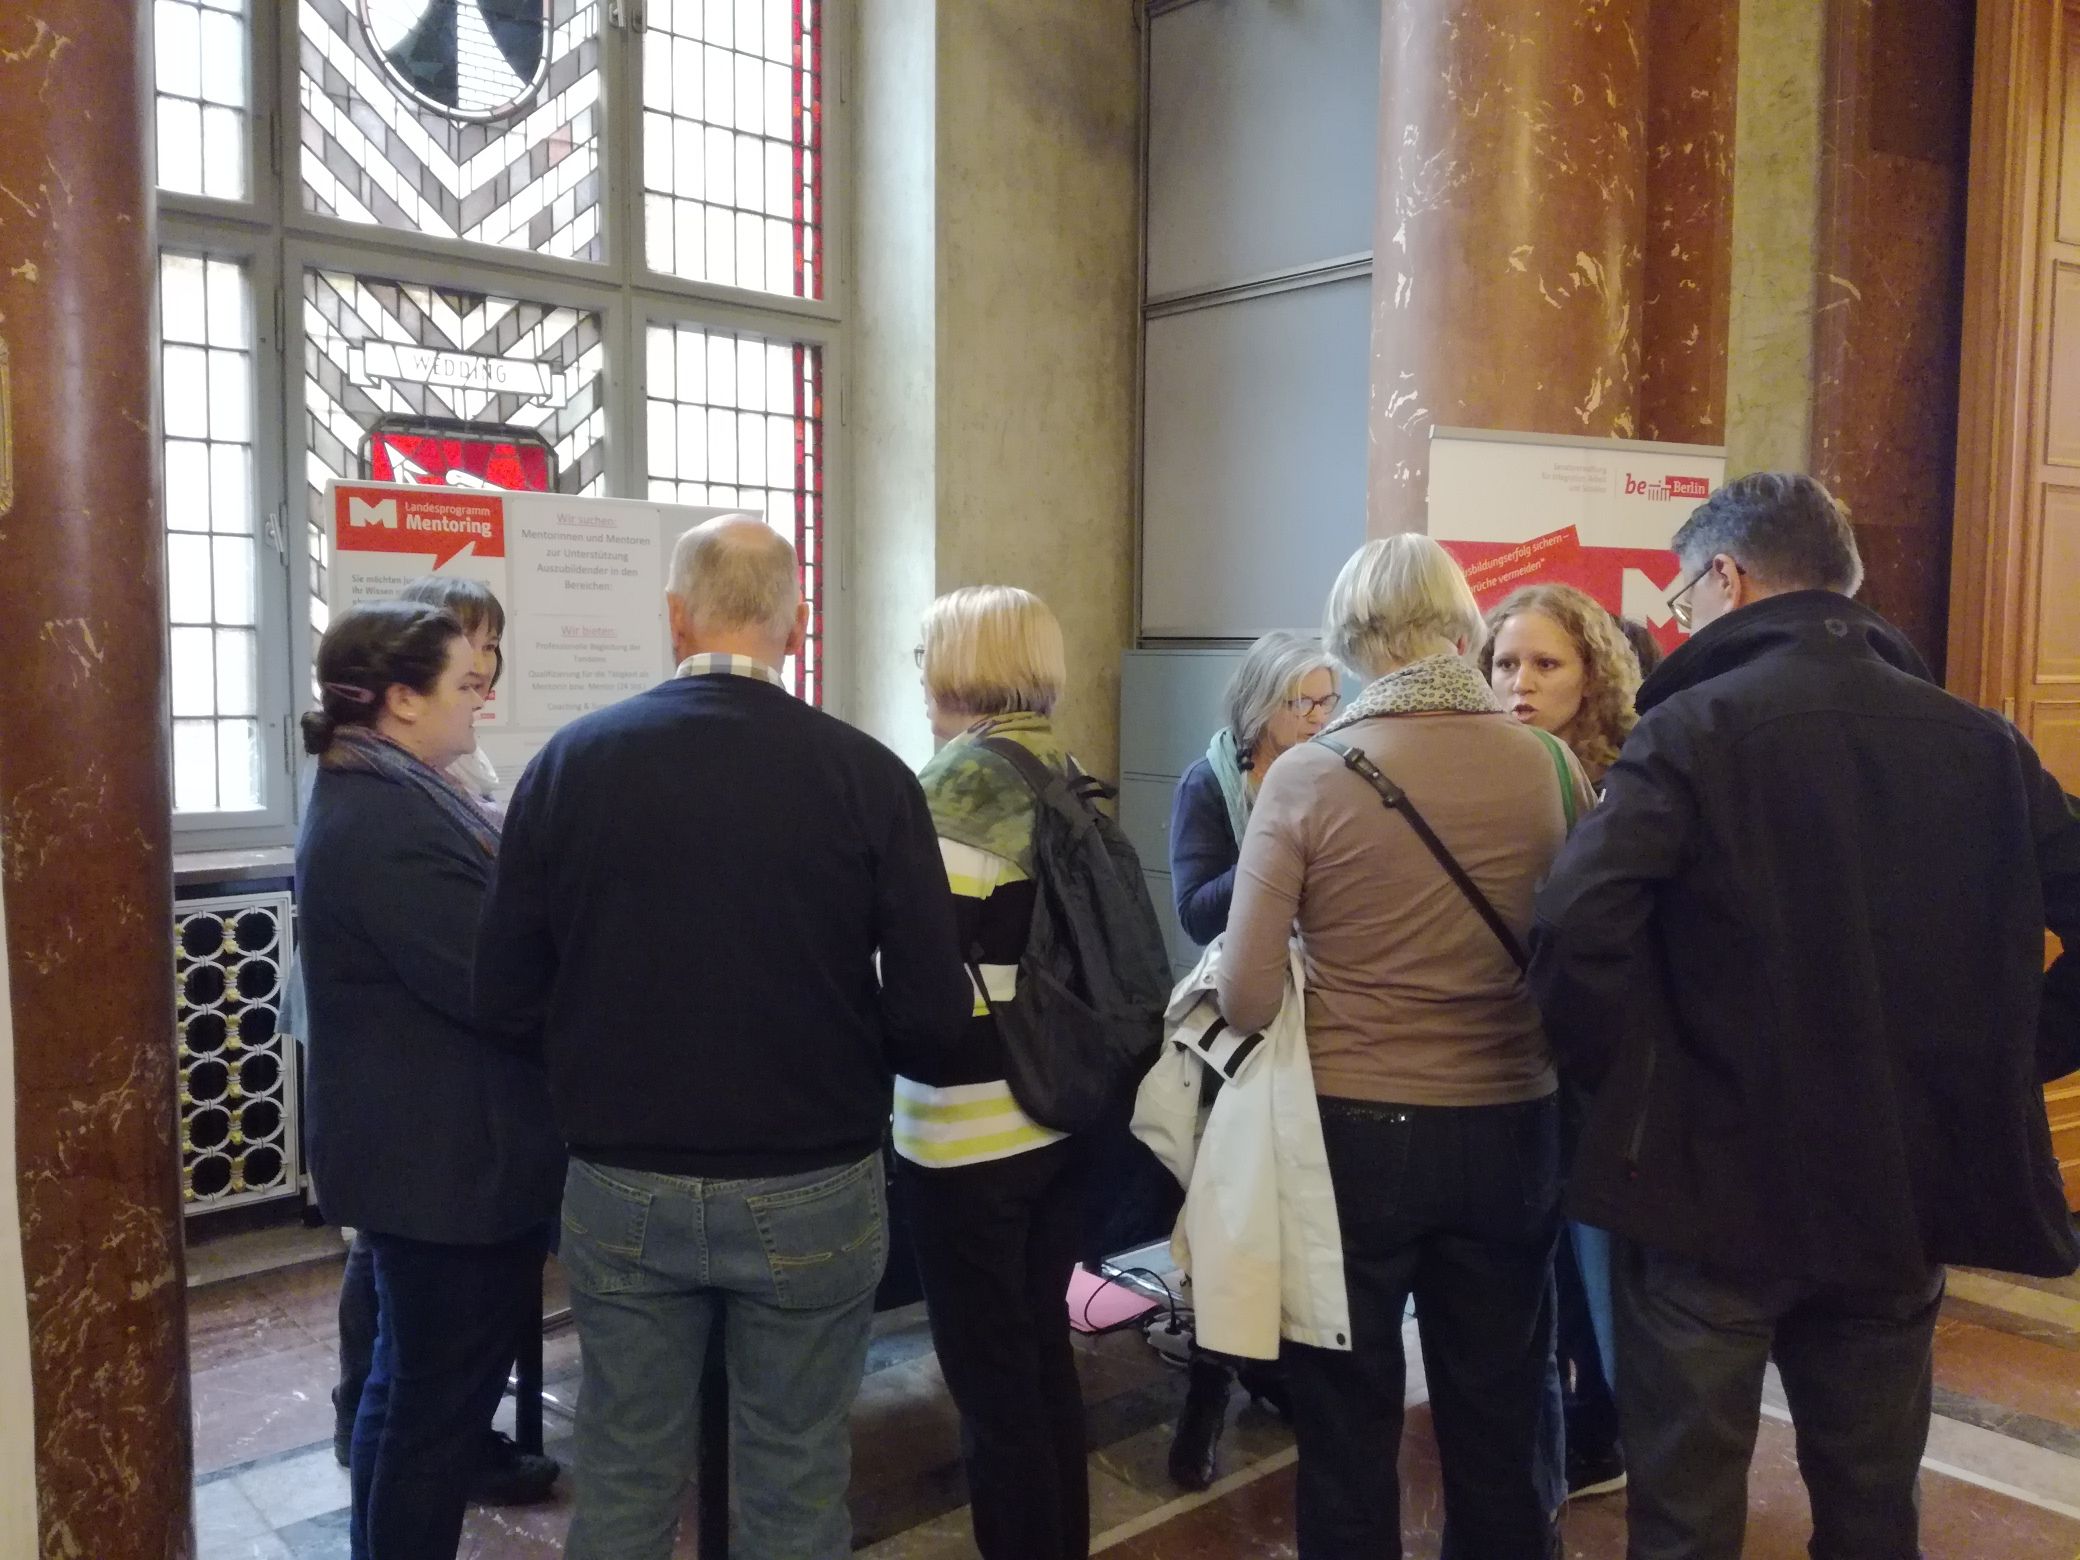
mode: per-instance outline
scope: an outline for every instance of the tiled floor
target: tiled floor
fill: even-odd
[[[215,1270],[232,1274],[190,1292],[200,1560],[345,1560],[347,1484],[330,1451],[339,1261],[301,1235],[283,1246],[299,1265],[256,1273],[253,1252]],[[1924,1546],[1929,1556],[2007,1560],[2080,1560],[2080,1281],[2039,1281],[1957,1272],[1937,1339],[1937,1413],[1923,1478]],[[1184,1496],[1168,1482],[1163,1463],[1183,1381],[1132,1332],[1078,1340],[1090,1427],[1094,1551],[1128,1560],[1292,1555],[1293,1450],[1284,1425],[1238,1397],[1222,1447],[1222,1480],[1208,1494]],[[853,1510],[858,1547],[881,1560],[946,1560],[973,1555],[958,1461],[958,1427],[916,1308],[882,1317],[854,1420]],[[1750,1560],[1788,1560],[1805,1554],[1808,1514],[1780,1392],[1773,1377],[1751,1480]],[[1418,1362],[1411,1349],[1410,1413],[1401,1469],[1410,1560],[1435,1556],[1441,1513],[1436,1455]],[[555,1502],[532,1510],[472,1510],[461,1551],[464,1560],[546,1560],[559,1554],[570,1510],[563,1490]],[[1603,1560],[1624,1554],[1624,1499],[1615,1496],[1571,1509],[1565,1525],[1569,1560]],[[578,1361],[575,1335],[564,1330],[545,1345],[549,1451],[567,1456]],[[689,1523],[677,1554],[695,1554]],[[550,1305],[562,1303],[552,1267]]]

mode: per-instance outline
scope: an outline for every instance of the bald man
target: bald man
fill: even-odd
[[[872,1300],[888,1251],[881,1146],[890,1113],[892,1072],[959,1042],[971,1002],[935,832],[919,784],[892,751],[789,694],[780,667],[802,650],[808,617],[792,545],[757,519],[726,516],[687,532],[675,548],[667,604],[678,675],[657,687],[572,723],[545,746],[515,789],[475,967],[478,1019],[498,1040],[545,1059],[559,1121],[571,1149],[561,1245],[584,1351],[570,1560],[668,1560],[696,1446],[697,1384],[710,1325],[721,1318],[727,1346],[737,1553],[747,1560],[839,1560],[850,1552],[848,1414],[863,1372]]]

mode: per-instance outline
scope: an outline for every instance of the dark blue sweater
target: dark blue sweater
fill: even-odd
[[[574,1155],[606,1164],[701,1176],[773,1176],[845,1163],[873,1153],[888,1127],[893,1069],[959,1041],[973,1000],[955,937],[953,903],[924,797],[915,776],[881,743],[760,679],[715,675],[675,679],[568,725],[537,756],[515,789],[479,949],[476,1002],[487,1029],[518,1050],[545,1055],[557,1116]]]
[[[1185,933],[1203,947],[1225,931],[1230,909],[1239,850],[1219,783],[1204,757],[1184,773],[1174,797],[1170,831],[1170,863],[1177,914]]]

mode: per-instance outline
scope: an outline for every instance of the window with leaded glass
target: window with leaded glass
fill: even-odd
[[[164,502],[175,810],[182,813],[251,812],[266,806],[261,777],[258,620],[259,539],[255,525],[253,416],[254,344],[249,278],[241,262],[169,251],[160,257],[160,284]]]
[[[812,616],[804,655],[787,669],[796,693],[813,704],[822,702],[825,569],[823,544],[822,347],[812,343],[655,322],[648,325],[646,374],[648,495],[655,501],[714,506],[743,505],[795,543]]]
[[[306,476],[310,555],[309,610],[314,632],[325,628],[328,541],[321,511],[325,482],[363,474],[363,450],[380,420],[391,418],[527,429],[541,434],[554,453],[559,491],[604,493],[606,417],[602,379],[605,361],[602,317],[593,311],[316,269],[304,276]],[[447,480],[469,480],[460,467]]]
[[[158,186],[170,192],[239,201],[249,199],[246,120],[249,104],[245,0],[156,0],[153,10]]]
[[[295,0],[300,33],[301,183],[304,210],[403,233],[497,245],[547,256],[603,260],[602,203],[601,0]]]
[[[648,0],[642,37],[643,199],[645,251],[652,270],[692,280],[811,299],[822,297],[822,0]]]

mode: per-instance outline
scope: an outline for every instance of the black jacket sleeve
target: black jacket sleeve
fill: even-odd
[[[1170,868],[1175,905],[1182,929],[1194,941],[1204,947],[1225,931],[1232,903],[1239,849],[1216,778],[1203,760],[1186,773],[1175,792],[1170,831]]]
[[[539,763],[531,765],[516,788],[502,830],[500,855],[491,890],[485,900],[474,983],[475,1019],[488,1041],[523,1056],[541,1058],[547,1006],[555,981],[558,953],[551,921],[551,894],[541,843],[544,786]]]
[[[1693,848],[1698,816],[1682,728],[1672,712],[1659,719],[1649,717],[1634,730],[1607,779],[1604,799],[1575,830],[1538,895],[1530,943],[1529,981],[1558,1061],[1579,1083],[1592,1088],[1603,1080],[1630,1036],[1654,1037],[1672,1028],[1673,1000],[1649,927],[1659,887],[1677,876]]]
[[[875,912],[880,964],[880,1010],[890,1063],[897,1072],[917,1070],[920,1060],[941,1058],[962,1040],[974,998],[955,924],[955,905],[926,798],[918,781],[905,771],[899,775],[900,791],[890,809],[888,830],[876,860]]]
[[[2035,755],[2017,733],[2031,790],[2032,816],[2048,931],[2059,938],[2063,950],[2045,975],[2039,1027],[2038,1075],[2045,1083],[2080,1069],[2080,803],[2065,793],[2056,780],[2043,771]]]
[[[472,849],[443,821],[432,815],[432,807],[397,786],[384,786],[368,832],[366,853],[347,877],[355,919],[406,991],[448,1019],[465,1026],[472,1024],[471,979],[488,865],[465,854]]]

